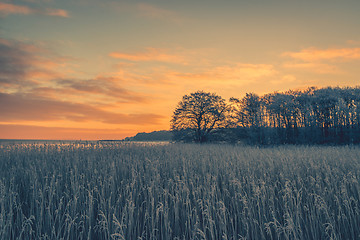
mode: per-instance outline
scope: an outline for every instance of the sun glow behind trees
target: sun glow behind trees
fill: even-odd
[[[198,91],[189,95],[185,95],[178,105],[174,112],[171,122],[171,130],[173,131],[175,140],[195,141],[200,143],[207,142],[209,137],[214,130],[227,127],[227,123],[226,118],[230,107],[226,104],[225,99],[213,93],[207,93],[202,91]]]

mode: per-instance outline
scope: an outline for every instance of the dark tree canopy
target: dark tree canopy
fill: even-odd
[[[350,88],[319,88],[311,87],[304,90],[291,90],[284,92],[276,92],[263,95],[259,97],[253,94],[248,94],[243,98],[239,100],[234,98],[230,99],[232,104],[235,105],[233,112],[237,120],[238,127],[243,128],[247,132],[246,136],[251,143],[270,144],[279,144],[283,143],[288,144],[319,144],[317,143],[334,144],[360,143],[360,87]]]
[[[188,95],[183,96],[182,101],[179,102],[173,114],[171,121],[171,130],[174,132],[175,140],[192,141],[201,143],[209,141],[211,135],[215,133],[217,129],[225,128],[227,123],[226,119],[229,108],[224,99],[214,93],[209,93],[201,91],[197,91]]]
[[[260,100],[261,100],[259,96],[253,93],[246,93],[245,97],[243,99],[231,98],[230,101],[232,104],[233,118],[236,124],[239,124],[239,126],[244,127],[259,127],[260,121],[260,110],[261,104]]]
[[[284,92],[274,92],[260,96],[253,93],[248,93],[242,98],[230,98],[229,104],[217,94],[200,91],[184,96],[175,110],[171,122],[171,130],[176,141],[192,141],[196,142],[217,141],[244,142],[254,144],[360,144],[360,87],[331,88],[333,87],[321,88],[310,87],[304,90],[291,90]]]

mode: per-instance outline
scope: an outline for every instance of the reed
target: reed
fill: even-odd
[[[163,145],[117,143],[78,142],[67,144],[63,143],[39,144],[2,144],[0,148],[0,239],[276,239],[360,239],[360,148],[356,146],[325,147],[311,146],[286,146],[262,148],[246,146],[226,145],[169,144]]]

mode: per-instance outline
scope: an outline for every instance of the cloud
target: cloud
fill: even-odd
[[[46,9],[38,12],[43,14],[46,15],[51,16],[55,16],[67,18],[70,17],[67,11],[62,9],[54,9],[48,8]]]
[[[285,52],[281,55],[284,57],[288,57],[292,58],[292,62],[286,62],[281,65],[285,68],[293,69],[297,69],[311,72],[319,74],[342,74],[346,72],[340,68],[346,67],[343,63],[347,62],[360,59],[360,48],[338,48],[318,49],[313,47],[311,48],[307,48],[297,52]]]
[[[6,87],[24,87],[36,84],[40,81],[45,81],[56,78],[61,78],[65,77],[66,67],[66,62],[70,59],[59,56],[43,48],[38,47],[34,44],[25,43],[13,40],[0,38],[0,89]]]
[[[209,89],[213,91],[217,89],[230,89],[261,81],[267,81],[275,77],[279,74],[274,65],[266,64],[229,63],[225,65],[218,65],[214,63],[210,63],[204,64],[200,61],[195,61],[191,58],[191,64],[184,66],[163,66],[165,65],[145,67],[146,69],[133,66],[124,72],[121,72],[121,76],[125,79],[126,83],[131,84],[139,88],[152,89],[151,92],[157,92],[161,91],[166,95],[168,91],[174,91],[174,88],[183,89]]]
[[[35,14],[51,16],[54,16],[68,18],[69,16],[68,12],[66,10],[60,9],[46,8],[42,8],[36,9],[38,8],[32,8],[28,6],[11,4],[9,3],[1,3],[0,1],[0,15],[7,16],[7,15],[16,14],[20,14],[24,15]]]
[[[78,122],[89,121],[96,121],[104,123],[113,124],[147,125],[157,125],[163,116],[156,114],[128,114],[109,112],[90,105],[64,101],[42,98],[28,94],[14,94],[0,93],[0,121],[5,122],[28,121],[44,121],[67,120]]]
[[[288,63],[284,63],[282,66],[285,68],[297,69],[306,70],[317,73],[322,74],[339,74],[343,72],[336,66],[329,64],[314,62],[310,62],[302,63],[304,62],[299,63],[289,62]]]
[[[91,94],[93,98],[95,95],[106,96],[106,97],[114,99],[118,102],[127,103],[131,102],[132,103],[143,103],[147,102],[147,98],[143,94],[139,94],[119,86],[119,81],[121,84],[121,79],[113,77],[106,77],[100,76],[93,79],[85,80],[77,80],[63,79],[56,82],[57,89],[61,89],[61,94],[67,93],[71,95],[79,95],[83,93],[88,95]],[[54,87],[50,89],[55,90]]]
[[[109,56],[114,58],[132,61],[138,62],[141,61],[151,61],[164,62],[177,63],[186,64],[185,58],[183,56],[177,55],[168,54],[165,49],[151,48],[146,48],[146,52],[140,52],[129,54],[130,53],[114,52],[110,53]]]
[[[8,85],[10,84],[19,83],[21,79],[25,76],[30,67],[30,62],[34,60],[34,57],[29,50],[29,46],[21,43],[0,38],[0,86],[4,84]]]
[[[32,96],[43,97],[56,101],[60,99],[83,104],[88,104],[100,106],[115,106],[120,104],[137,103],[147,104],[149,99],[149,95],[130,90],[123,86],[124,82],[121,77],[105,76],[100,75],[89,79],[81,79],[73,78],[71,66],[69,62],[73,61],[73,59],[57,55],[51,51],[39,46],[12,40],[0,39],[0,50],[3,54],[0,55],[0,92],[9,93],[31,94]]]
[[[169,78],[186,79],[196,82],[202,81],[223,84],[231,83],[232,84],[240,85],[252,82],[256,79],[272,76],[278,73],[275,69],[273,65],[267,64],[252,64],[236,63],[238,64],[224,66],[220,66],[198,73],[189,73],[173,72],[168,74]]]
[[[328,60],[349,59],[347,60],[356,59],[360,59],[360,48],[332,48],[321,50],[323,49],[312,48],[308,48],[302,50],[298,52],[286,52],[281,55],[304,61],[312,62],[313,61]]]
[[[26,6],[14,5],[15,4],[1,3],[0,1],[0,13],[4,15],[15,14],[23,14],[25,15],[30,14],[34,11],[32,9]]]
[[[353,40],[349,40],[348,39],[347,44],[352,45],[360,45],[360,41]]]
[[[271,76],[277,73],[273,66],[274,65],[266,64],[249,64],[239,63],[234,66],[217,67],[213,73],[220,76],[225,76],[225,78],[237,78],[252,79],[264,77]]]

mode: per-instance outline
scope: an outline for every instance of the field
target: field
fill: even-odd
[[[110,143],[90,142],[55,143],[51,142],[17,144],[9,142],[0,144],[0,239],[188,239],[360,239],[360,146],[325,147],[287,146],[261,148],[246,146],[224,145]]]

